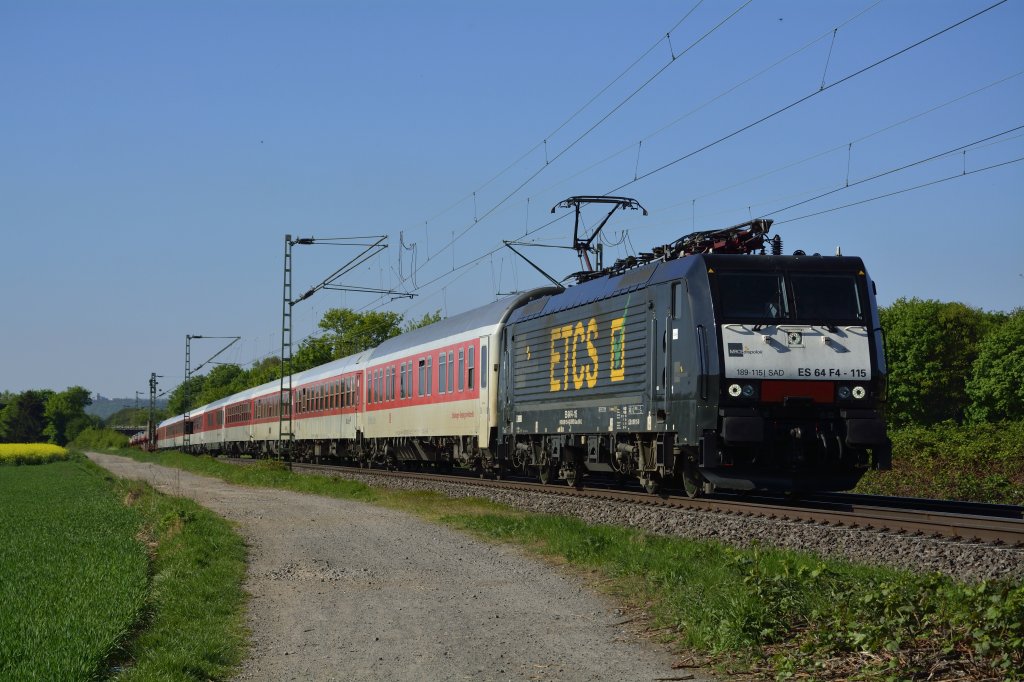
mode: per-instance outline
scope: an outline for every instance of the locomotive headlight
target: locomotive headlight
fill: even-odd
[[[846,386],[840,386],[837,392],[838,398],[842,400],[846,400],[850,398],[851,394],[851,389]]]
[[[852,397],[859,400],[862,399],[866,396],[866,389],[862,386],[855,386],[852,390]]]
[[[748,398],[753,397],[755,391],[753,385],[747,384],[742,387],[742,393],[743,397]]]
[[[730,396],[735,397],[739,397],[743,392],[743,390],[739,384],[733,383],[728,388],[728,392]]]

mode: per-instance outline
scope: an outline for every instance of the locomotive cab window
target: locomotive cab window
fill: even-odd
[[[745,271],[719,271],[715,276],[718,301],[718,315],[722,321],[770,324],[787,321],[814,324],[824,321],[839,323],[864,324],[865,316],[863,285],[853,272],[824,272],[794,271],[769,273]]]
[[[863,322],[864,316],[857,278],[851,274],[801,273],[792,273],[790,277],[792,285],[797,320],[813,322],[821,319],[854,321]]]
[[[789,306],[783,275],[775,273],[747,272],[720,272],[717,277],[719,299],[722,319],[738,319],[771,320],[789,318]]]

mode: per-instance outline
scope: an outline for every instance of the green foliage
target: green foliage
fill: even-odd
[[[972,402],[967,413],[971,420],[993,422],[1007,419],[1024,420],[1024,308],[1016,308],[1005,321],[990,332],[979,344],[977,358],[974,363],[971,377],[966,386],[966,391]]]
[[[886,335],[887,359],[889,368],[888,413],[891,424],[932,424],[949,419],[962,420],[967,403],[966,381],[979,349],[979,343],[986,333],[1003,318],[1000,314],[984,312],[960,303],[945,303],[934,300],[909,299],[901,298],[888,307],[880,310],[881,323]]]
[[[93,680],[106,675],[108,662],[117,655],[143,616],[148,582],[146,552],[135,537],[140,521],[135,513],[123,505],[101,478],[78,460],[39,466],[8,468],[0,478],[0,495],[5,513],[0,514],[0,622],[0,680]]]
[[[145,407],[133,408],[135,407],[126,407],[112,414],[104,420],[104,426],[145,426],[149,419],[148,401]],[[166,410],[158,407],[155,411],[155,418],[157,422],[165,418],[166,414]]]
[[[46,401],[44,414],[47,422],[44,432],[50,442],[59,445],[64,445],[80,431],[92,425],[93,421],[85,415],[84,408],[92,402],[90,391],[80,386],[72,386],[64,391],[50,395]]]
[[[168,396],[168,413],[175,416],[184,412],[186,397],[187,392],[188,402],[190,407],[194,407],[204,404],[197,401],[196,397],[203,392],[206,380],[206,375],[193,375],[188,381],[184,381],[175,388]]]
[[[441,313],[440,308],[432,313],[427,313],[421,318],[417,320],[407,320],[402,329],[403,332],[408,332],[437,322],[443,319]]]
[[[31,443],[45,440],[46,417],[45,413],[47,400],[54,392],[46,390],[30,390],[16,395],[7,394],[5,406],[0,411],[0,442]]]
[[[893,468],[888,471],[869,471],[854,491],[864,493],[1024,505],[1024,421],[996,424],[959,424],[946,422],[928,427],[910,426],[890,431],[893,444]]]
[[[398,313],[372,311],[361,313],[345,308],[333,308],[326,311],[318,326],[326,332],[325,337],[330,344],[333,358],[342,358],[376,346],[401,333],[402,316]]]
[[[332,338],[325,336],[308,337],[302,341],[292,358],[292,372],[298,372],[313,368],[331,361],[335,358]]]
[[[246,379],[246,387],[255,387],[276,380],[280,379],[281,371],[281,359],[275,355],[274,357],[264,358],[253,365],[248,371],[248,375]]]
[[[89,449],[111,449],[124,448],[129,446],[129,438],[120,432],[109,429],[89,428],[82,431],[68,446],[82,450]]]

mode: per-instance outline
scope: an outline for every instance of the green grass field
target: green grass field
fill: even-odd
[[[0,476],[0,664],[0,680],[81,680],[102,677],[124,653],[123,647],[144,617],[148,582],[148,562],[144,546],[135,539],[141,521],[137,513],[124,505],[101,475],[78,462],[70,461],[27,467],[5,467]]]
[[[117,480],[85,459],[77,456],[68,461],[29,467],[4,467],[0,475],[0,680],[225,680],[233,673],[245,648],[244,597],[245,546],[230,524],[188,500],[161,496],[144,484]]]

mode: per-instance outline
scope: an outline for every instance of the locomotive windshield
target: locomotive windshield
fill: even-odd
[[[727,271],[719,270],[716,277],[719,315],[723,321],[770,323],[778,321],[818,324],[823,322],[850,323],[864,323],[865,313],[861,286],[853,273],[777,272]]]

